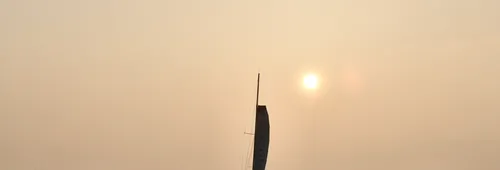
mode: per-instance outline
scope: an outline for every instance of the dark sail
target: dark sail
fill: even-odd
[[[270,126],[269,117],[266,106],[264,105],[258,105],[256,111],[255,131],[254,134],[254,143],[253,166],[253,170],[265,170],[267,161],[269,144],[270,138]]]

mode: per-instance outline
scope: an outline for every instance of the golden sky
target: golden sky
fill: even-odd
[[[271,120],[271,139],[268,170],[329,170],[333,169],[352,170],[500,170],[500,132],[498,125],[500,116],[500,0],[384,0],[380,1],[354,0],[260,0],[245,1],[225,0],[88,0],[84,1],[62,0],[2,0],[0,7],[0,169],[17,170],[81,170],[190,169],[227,170],[239,169],[248,143],[242,132],[251,128],[255,101],[255,84],[257,72],[261,72],[261,104],[267,104]],[[317,90],[307,91],[302,86],[302,76],[311,73],[318,74],[320,83]]]

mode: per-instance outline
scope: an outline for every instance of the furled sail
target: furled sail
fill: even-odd
[[[268,108],[264,105],[258,105],[256,111],[255,131],[254,134],[254,143],[253,166],[253,170],[265,170],[267,161],[268,153],[270,138],[270,126],[269,117],[267,109]]]

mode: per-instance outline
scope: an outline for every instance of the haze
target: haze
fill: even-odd
[[[170,0],[156,1],[104,0],[68,1],[2,0],[0,8],[0,169],[11,170],[166,170],[239,170],[249,141],[242,133],[251,129],[255,102],[255,87],[257,72],[261,72],[261,104],[268,105],[271,121],[271,141],[267,170],[500,170],[500,103],[500,0],[391,0],[373,1],[351,0],[259,0],[245,1],[223,0]],[[313,93],[302,87],[302,76],[309,73],[319,74],[321,84]]]

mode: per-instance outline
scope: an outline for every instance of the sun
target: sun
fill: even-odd
[[[318,80],[317,76],[316,76],[313,74],[309,74],[304,77],[303,81],[305,88],[310,89],[316,89],[318,85]]]

